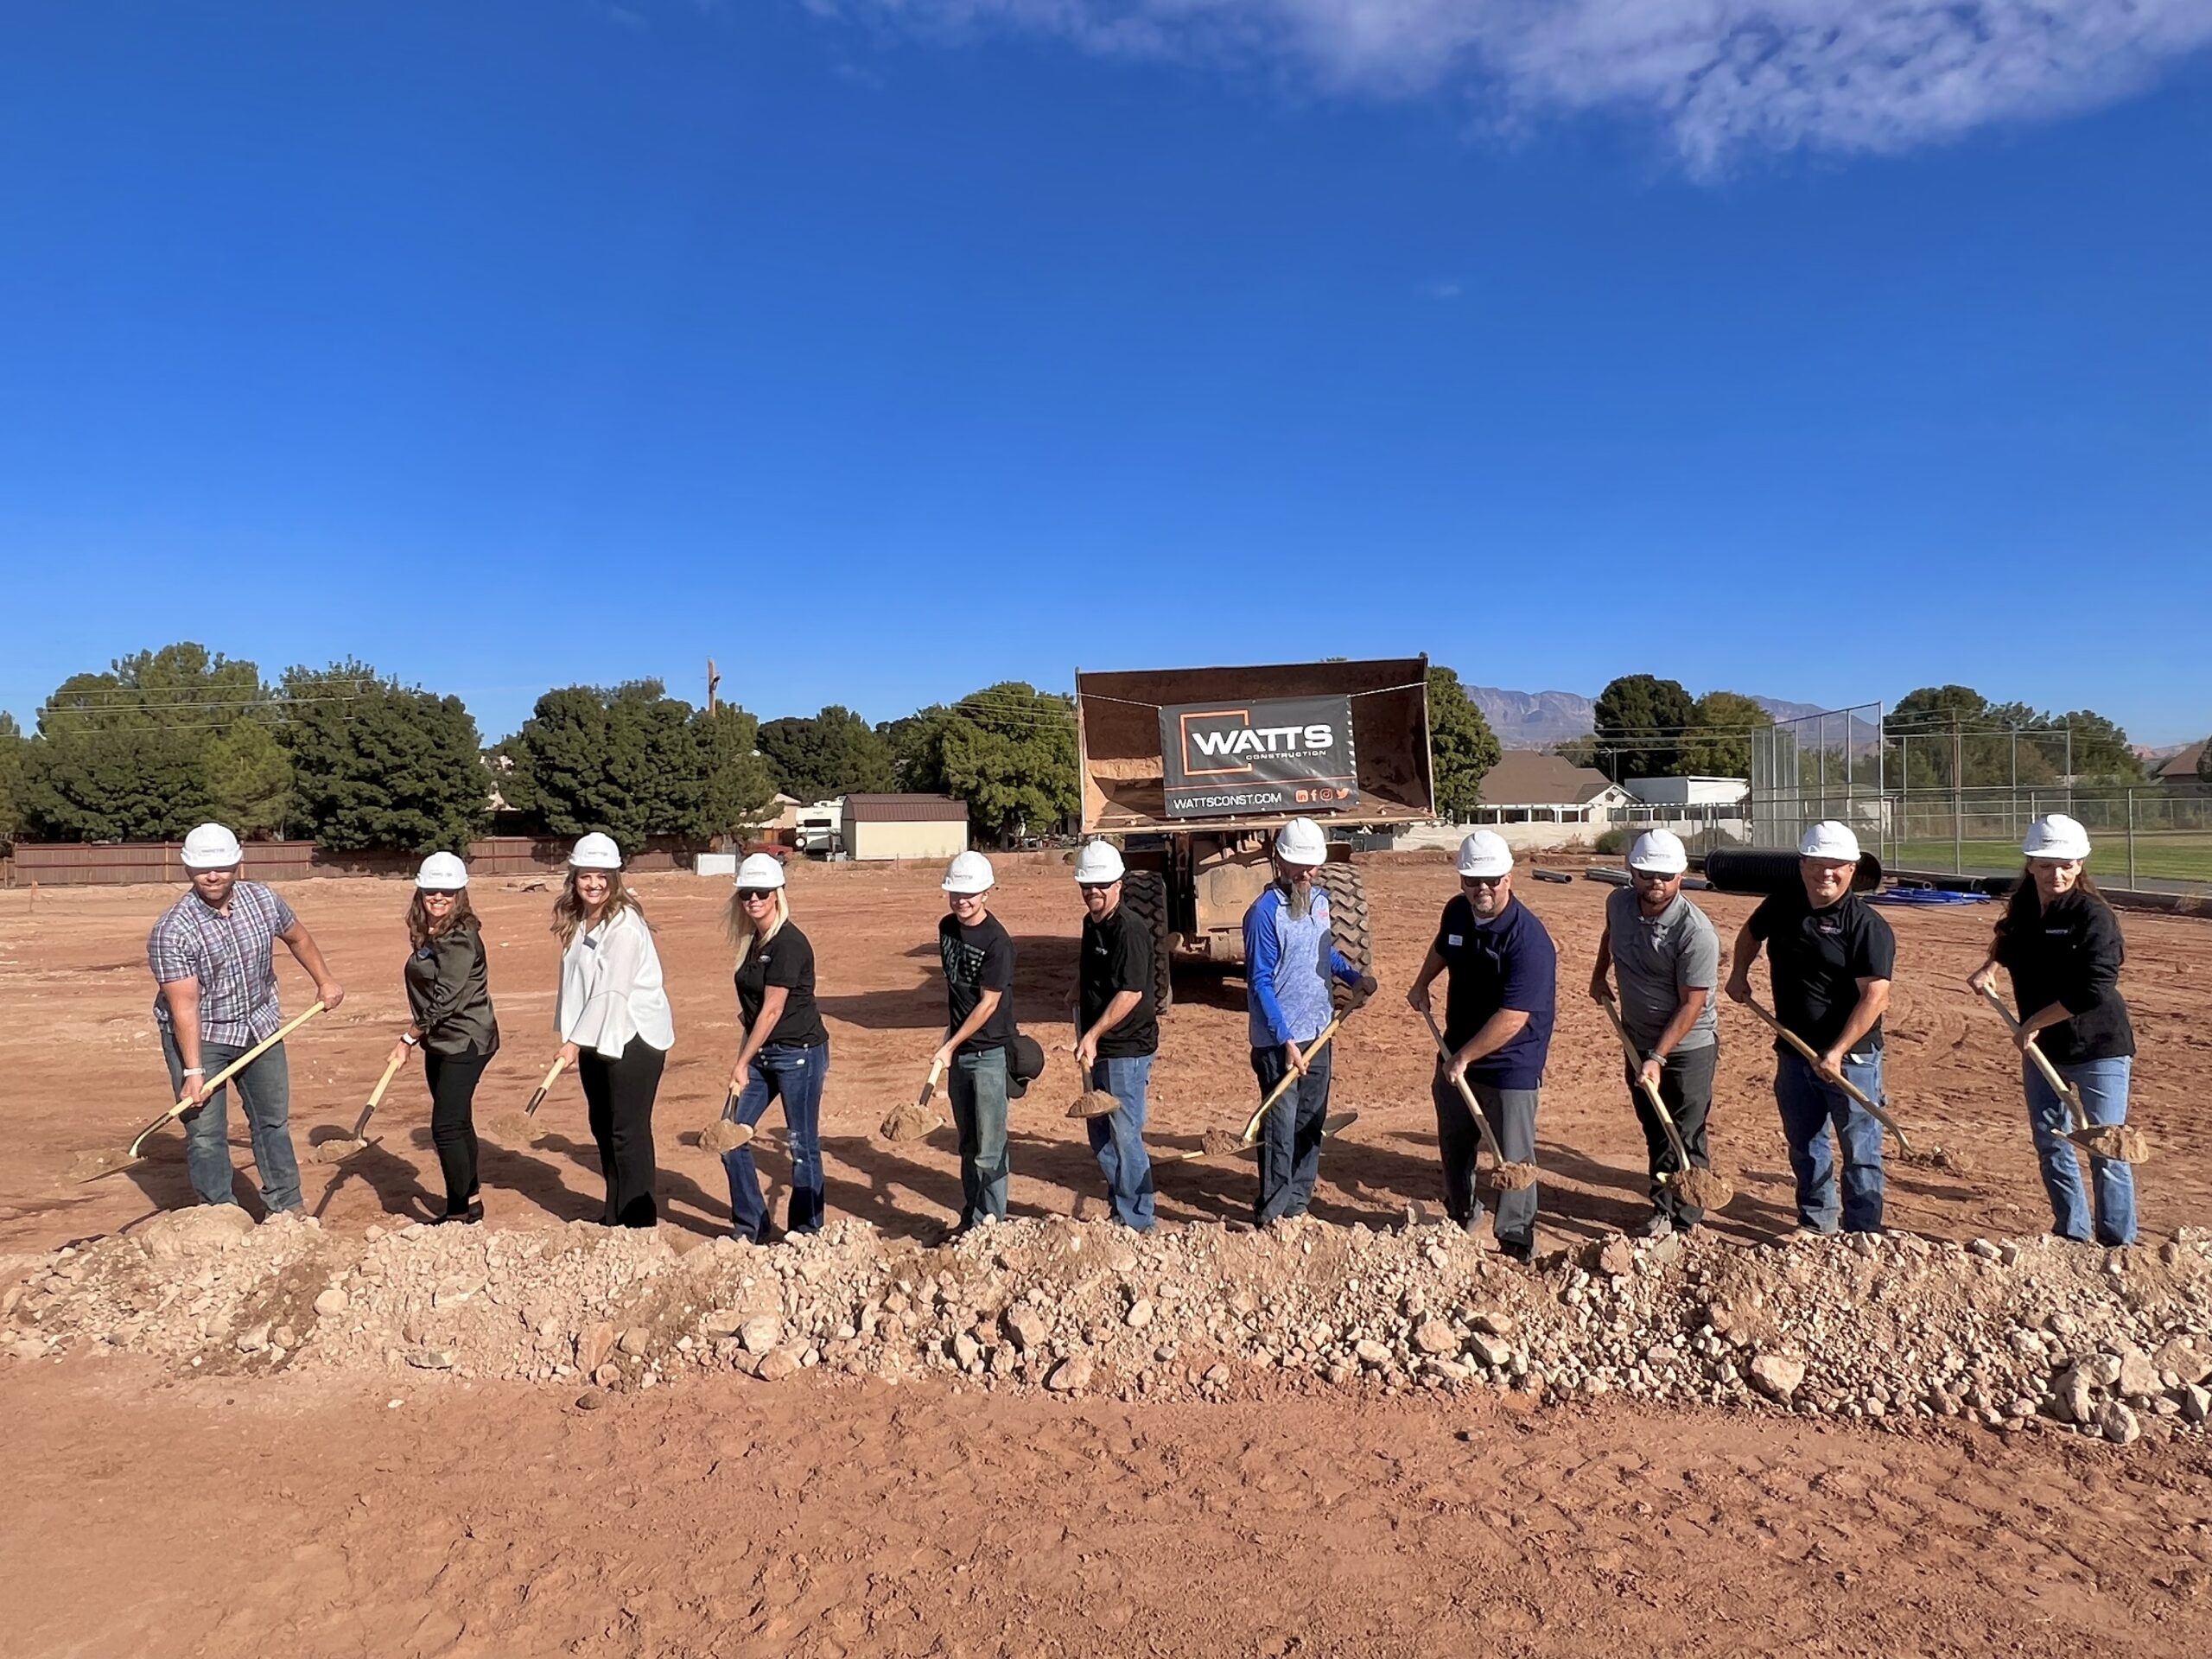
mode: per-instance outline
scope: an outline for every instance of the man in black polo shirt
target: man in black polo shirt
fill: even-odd
[[[1147,1087],[1157,1047],[1158,1025],[1154,994],[1154,944],[1148,928],[1122,906],[1124,865],[1119,852],[1109,843],[1094,841],[1080,849],[1074,869],[1085,910],[1079,949],[1075,1057],[1090,1088],[1110,1093],[1120,1103],[1117,1110],[1086,1120],[1088,1138],[1103,1173],[1115,1219],[1141,1233],[1154,1227],[1155,1198],[1152,1169],[1141,1135],[1147,1116]]]
[[[1841,1228],[1851,1232],[1881,1230],[1885,1185],[1881,1126],[1838,1084],[1847,1079],[1871,1099],[1882,1100],[1882,1015],[1888,1001],[1895,960],[1895,938],[1887,922],[1851,890],[1860,853],[1850,828],[1832,821],[1815,824],[1801,839],[1800,890],[1769,896],[1755,911],[1737,938],[1727,993],[1738,1002],[1751,1001],[1749,969],[1763,943],[1768,947],[1777,1019],[1821,1055],[1817,1068],[1777,1038],[1775,1090],[1796,1180],[1799,1226],[1808,1232],[1834,1233],[1839,1225],[1836,1180],[1827,1131],[1832,1124],[1842,1152]]]

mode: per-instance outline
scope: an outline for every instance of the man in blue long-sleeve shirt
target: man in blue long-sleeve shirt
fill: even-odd
[[[1299,1077],[1262,1122],[1259,1147],[1260,1186],[1254,1217],[1257,1225],[1306,1213],[1316,1185],[1331,1078],[1331,1050],[1311,1047],[1333,1018],[1332,982],[1341,982],[1370,995],[1376,982],[1334,947],[1326,894],[1313,880],[1326,856],[1325,837],[1317,823],[1303,817],[1287,823],[1276,836],[1273,857],[1274,880],[1248,911],[1243,922],[1253,1067],[1263,1096],[1293,1071]]]

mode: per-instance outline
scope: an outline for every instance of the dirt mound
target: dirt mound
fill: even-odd
[[[770,1381],[808,1369],[890,1378],[933,1371],[993,1386],[1153,1397],[1223,1397],[1270,1376],[1311,1387],[1367,1382],[1388,1393],[1478,1386],[1560,1400],[1608,1395],[1897,1422],[1969,1416],[1990,1426],[2060,1423],[2117,1440],[2202,1424],[2212,1402],[2212,1250],[2201,1233],[2155,1249],[2107,1251],[2043,1240],[1952,1246],[1908,1237],[1814,1240],[1746,1249],[1697,1233],[1643,1243],[1619,1236],[1535,1273],[1509,1265],[1456,1227],[1414,1224],[1385,1232],[1295,1222],[1258,1231],[1207,1224],[1137,1236],[1108,1226],[1055,1220],[989,1226],[931,1253],[849,1221],[772,1249],[721,1240],[678,1255],[668,1234],[586,1225],[531,1231],[411,1225],[346,1241],[290,1218],[257,1228],[228,1207],[177,1211],[124,1236],[32,1259],[8,1297],[10,1351],[25,1357],[89,1347],[122,1348],[198,1368],[319,1366],[649,1388],[709,1368],[736,1368]]]

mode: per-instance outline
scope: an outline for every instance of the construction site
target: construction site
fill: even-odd
[[[1646,1241],[1643,1151],[1601,1009],[1580,995],[1609,891],[1568,859],[1519,889],[1560,944],[1560,1010],[1539,1122],[1539,1248],[1523,1267],[1441,1217],[1428,1035],[1402,998],[1454,881],[1446,854],[1356,857],[1377,997],[1344,1021],[1334,1100],[1357,1121],[1326,1144],[1311,1218],[1251,1231],[1249,1156],[1171,1160],[1251,1105],[1243,985],[1229,971],[1179,974],[1152,1089],[1160,1229],[1139,1237],[1108,1222],[1064,1056],[1014,1109],[1011,1217],[946,1249],[929,1248],[960,1201],[951,1131],[896,1145],[874,1132],[887,1102],[912,1097],[944,1018],[931,934],[943,906],[935,866],[795,866],[790,906],[816,944],[834,1060],[822,1116],[830,1227],[768,1249],[731,1243],[719,1160],[702,1150],[738,1041],[719,882],[641,875],[679,1032],[658,1103],[662,1225],[642,1234],[596,1227],[598,1167],[573,1084],[557,1085],[524,1135],[484,1135],[485,1226],[429,1229],[437,1173],[419,1077],[400,1074],[360,1154],[326,1166],[308,1149],[352,1127],[398,1023],[404,882],[322,880],[286,884],[350,993],[288,1043],[307,1215],[253,1226],[250,1210],[195,1208],[173,1129],[137,1162],[85,1179],[162,1103],[143,942],[168,893],[131,887],[0,893],[0,988],[16,1154],[0,1174],[0,1400],[5,1401],[10,1652],[453,1654],[1259,1653],[1967,1652],[2001,1648],[2194,1654],[2212,1637],[2212,1172],[2196,1128],[2209,1050],[2202,918],[2130,913],[2126,988],[2141,1045],[2129,1122],[2146,1136],[2140,1243],[2113,1250],[2050,1239],[2008,1033],[1964,982],[1987,944],[1989,906],[1899,910],[1888,1099],[1921,1155],[1893,1158],[1885,1236],[1796,1238],[1766,1033],[1726,1009],[1711,1135],[1736,1193],[1694,1234]],[[556,954],[540,884],[511,876],[474,888],[507,1044],[482,1084],[482,1121],[519,1107],[550,1057]],[[994,905],[1020,950],[1019,1017],[1050,1041],[1073,995],[1077,908],[1064,854],[1001,856]],[[1754,901],[1697,893],[1726,937]],[[786,1178],[772,1122],[757,1147],[772,1182]]]

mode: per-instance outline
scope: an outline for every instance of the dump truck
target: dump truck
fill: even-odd
[[[1199,963],[1232,968],[1243,962],[1243,915],[1269,882],[1273,833],[1294,817],[1311,817],[1330,831],[1422,823],[1435,817],[1425,658],[1260,666],[1077,673],[1076,691],[1084,835],[1120,842],[1128,869],[1122,902],[1148,926],[1154,942],[1155,992],[1163,1010],[1172,1003],[1174,965]],[[1348,842],[1334,833],[1318,880],[1327,892],[1337,943],[1346,957],[1368,970],[1373,956],[1365,894]]]

